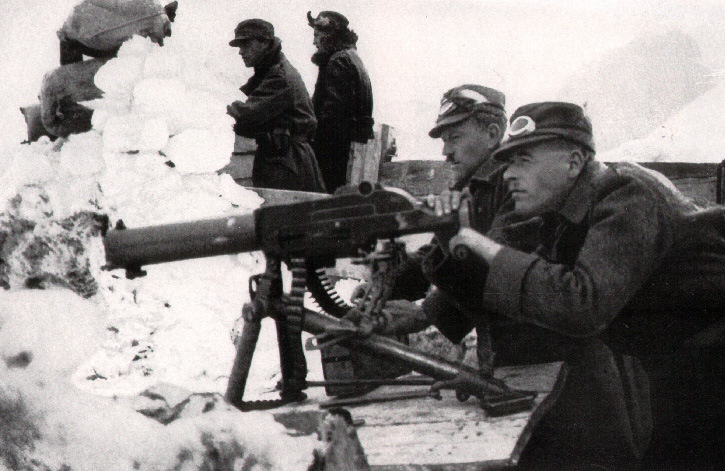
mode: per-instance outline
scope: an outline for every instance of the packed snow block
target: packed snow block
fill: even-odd
[[[41,115],[42,123],[49,133],[55,136],[66,137],[71,134],[85,132],[91,129],[91,121],[93,110],[79,103],[81,102],[101,98],[103,92],[94,85],[94,77],[97,71],[105,64],[104,60],[94,59],[59,67],[45,75],[41,88],[40,97]]]
[[[163,152],[181,174],[198,173],[213,173],[223,167],[229,162],[231,150],[234,144],[234,134],[230,131],[215,131],[207,129],[191,129],[185,130],[179,134],[172,137]]]
[[[41,116],[41,106],[39,103],[19,108],[24,117],[27,128],[27,142],[30,143],[35,142],[44,136],[49,136],[53,140],[57,137],[50,134],[43,124]]]
[[[157,0],[84,0],[75,7],[57,34],[61,42],[77,42],[89,49],[101,52],[117,50],[123,42],[135,35],[147,37],[157,44],[162,45],[164,38],[171,35],[171,28],[170,23],[175,17],[177,2],[172,2],[165,7]]]

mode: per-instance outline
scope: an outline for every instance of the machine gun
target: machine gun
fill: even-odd
[[[302,329],[316,335],[322,349],[338,345],[396,363],[439,380],[431,389],[452,388],[461,401],[475,395],[490,413],[499,414],[532,408],[535,393],[516,391],[492,376],[485,378],[477,371],[413,349],[403,343],[373,333],[381,318],[382,308],[390,293],[390,274],[399,266],[400,254],[405,247],[394,239],[404,235],[437,231],[455,231],[462,225],[468,225],[468,207],[440,217],[402,190],[379,187],[365,182],[357,187],[345,187],[333,196],[305,201],[261,207],[251,214],[131,229],[126,229],[121,221],[103,236],[108,269],[125,268],[127,277],[142,276],[145,265],[202,257],[262,250],[266,258],[266,272],[250,278],[249,286],[252,302],[243,308],[244,324],[225,398],[240,409],[265,408],[306,399],[302,390],[306,388],[306,365],[301,339]],[[282,375],[281,400],[262,405],[242,401],[252,358],[261,328],[261,320],[268,315],[276,321]],[[379,280],[354,307],[373,328],[365,330],[341,317],[352,307],[328,295],[325,280],[320,278],[321,269],[334,263],[337,258],[360,257],[373,268],[373,280]],[[304,309],[303,296],[308,288],[329,316]],[[292,273],[291,293],[282,293],[281,261],[286,263]],[[379,241],[385,241],[381,250],[376,250]]]

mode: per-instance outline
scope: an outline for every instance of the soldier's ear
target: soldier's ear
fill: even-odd
[[[503,131],[499,125],[495,123],[491,123],[487,126],[486,130],[487,136],[488,134],[489,141],[493,143],[493,145],[498,146],[501,141],[503,137]]]
[[[587,159],[583,151],[579,148],[575,148],[570,151],[568,157],[568,173],[570,178],[576,179],[583,169],[586,164]]]

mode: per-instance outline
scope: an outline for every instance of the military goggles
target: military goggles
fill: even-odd
[[[443,116],[448,115],[460,110],[461,111],[469,112],[477,109],[485,104],[490,104],[489,100],[482,94],[474,90],[466,89],[461,90],[456,90],[453,92],[444,96],[441,101],[439,116]]]

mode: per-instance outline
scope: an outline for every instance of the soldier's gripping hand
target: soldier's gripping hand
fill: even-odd
[[[448,244],[449,250],[453,253],[461,253],[461,248],[465,247],[477,256],[490,264],[503,247],[499,244],[488,237],[468,227],[464,227],[459,230],[457,234],[451,238]]]
[[[445,214],[449,214],[454,211],[457,211],[460,207],[463,194],[461,191],[447,189],[438,195],[430,194],[427,196],[426,201],[427,206],[434,210],[437,216],[441,216]]]
[[[391,300],[386,303],[382,311],[385,321],[385,325],[381,334],[388,335],[402,335],[420,332],[432,324],[421,306],[413,302],[405,300]]]

